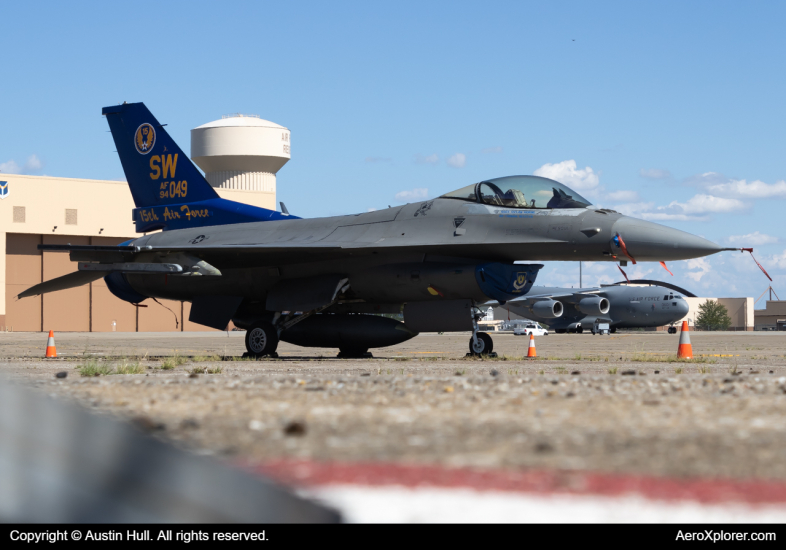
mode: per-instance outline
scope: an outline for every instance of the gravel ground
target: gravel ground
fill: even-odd
[[[527,339],[503,333],[494,336],[498,359],[464,359],[469,334],[423,335],[396,347],[375,351],[375,359],[337,360],[333,350],[312,350],[281,344],[279,360],[242,361],[242,333],[124,334],[57,334],[59,360],[42,361],[46,334],[0,334],[0,373],[57,397],[74,400],[96,411],[129,419],[155,434],[201,453],[218,455],[233,461],[264,461],[288,457],[321,460],[376,460],[487,467],[539,467],[681,476],[753,478],[786,478],[786,337],[777,333],[691,333],[697,363],[674,362],[678,335],[639,332],[608,336],[552,335],[537,339],[539,359],[526,360]],[[138,365],[143,374],[80,376],[79,366],[112,367]],[[55,378],[56,372],[68,372],[67,378]]]

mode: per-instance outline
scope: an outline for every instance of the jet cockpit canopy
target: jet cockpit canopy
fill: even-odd
[[[535,176],[507,176],[483,181],[443,195],[439,198],[447,198],[464,200],[508,208],[547,209],[584,208],[592,205],[589,201],[568,187],[556,181],[546,178]]]

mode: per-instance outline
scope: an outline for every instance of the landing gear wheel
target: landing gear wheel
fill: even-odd
[[[254,323],[248,330],[245,339],[245,343],[249,356],[256,357],[267,356],[274,355],[279,341],[277,332],[275,328],[272,324],[265,322]]]
[[[477,332],[477,346],[475,343],[473,338],[470,338],[469,347],[470,354],[475,355],[488,355],[492,353],[493,349],[493,340],[487,333],[481,332]]]
[[[555,332],[557,334],[564,334],[568,332],[567,329],[555,329],[554,333]]]
[[[668,334],[676,334],[677,332],[677,331],[676,327],[669,327],[668,330]]]
[[[610,331],[608,331],[612,334],[616,333],[617,328],[610,328]]]
[[[583,333],[583,329],[582,327],[578,327],[576,330],[577,335],[578,334],[582,334]]]

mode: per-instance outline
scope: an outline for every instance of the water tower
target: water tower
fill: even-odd
[[[290,160],[290,131],[281,125],[262,119],[255,115],[234,114],[224,116],[220,119],[203,125],[191,130],[191,158],[205,173],[207,181],[215,188],[276,193],[276,173]]]

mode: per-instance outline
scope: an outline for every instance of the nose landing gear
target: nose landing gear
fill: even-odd
[[[479,332],[477,322],[484,316],[478,310],[473,313],[473,334],[469,341],[469,352],[466,356],[485,356],[496,357],[497,355],[493,351],[493,341],[490,335],[484,332]]]

